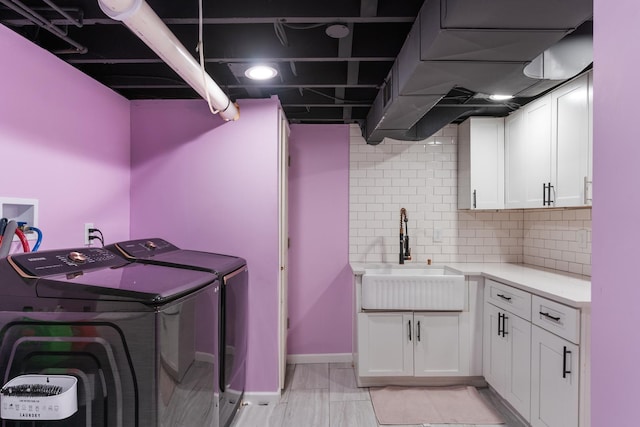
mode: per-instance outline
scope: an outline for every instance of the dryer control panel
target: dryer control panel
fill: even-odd
[[[88,248],[80,248],[61,250],[43,251],[14,255],[8,257],[11,264],[22,277],[42,277],[59,274],[71,274],[91,269],[117,267],[127,263],[125,260],[111,252],[103,248]]]
[[[152,257],[155,255],[179,250],[179,248],[163,239],[157,238],[152,238],[150,239],[142,239],[116,243],[115,248],[126,257],[132,259],[144,259]]]

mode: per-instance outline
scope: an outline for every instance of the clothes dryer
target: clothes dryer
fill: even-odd
[[[158,238],[151,238],[118,242],[106,248],[132,261],[145,264],[175,267],[193,271],[203,271],[216,274],[221,284],[220,325],[220,354],[219,365],[221,369],[219,387],[221,392],[220,401],[220,426],[228,427],[241,404],[246,382],[248,276],[247,262],[242,258],[236,256],[181,249],[165,240]]]

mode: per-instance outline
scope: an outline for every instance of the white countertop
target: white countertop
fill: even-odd
[[[458,271],[466,276],[483,276],[552,300],[577,308],[589,307],[591,302],[591,286],[590,277],[584,276],[522,264],[498,263],[446,263],[441,265],[432,265],[431,267],[441,267],[445,266]],[[403,265],[395,264],[374,264],[352,263],[351,267],[355,275],[362,274],[369,268],[401,268],[405,269],[418,268],[430,268],[424,264],[408,263]]]

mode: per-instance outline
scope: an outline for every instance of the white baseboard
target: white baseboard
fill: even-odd
[[[243,404],[254,405],[266,405],[277,404],[280,400],[281,395],[279,391],[273,392],[245,392],[243,399]]]
[[[293,354],[287,355],[287,363],[292,364],[299,364],[322,363],[351,363],[353,360],[352,353],[331,353],[327,354]]]

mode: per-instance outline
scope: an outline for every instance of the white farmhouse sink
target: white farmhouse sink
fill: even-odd
[[[451,311],[460,311],[465,309],[466,284],[463,275],[445,267],[436,267],[434,268],[386,268],[366,269],[362,279],[362,288],[361,297],[363,309]]]

